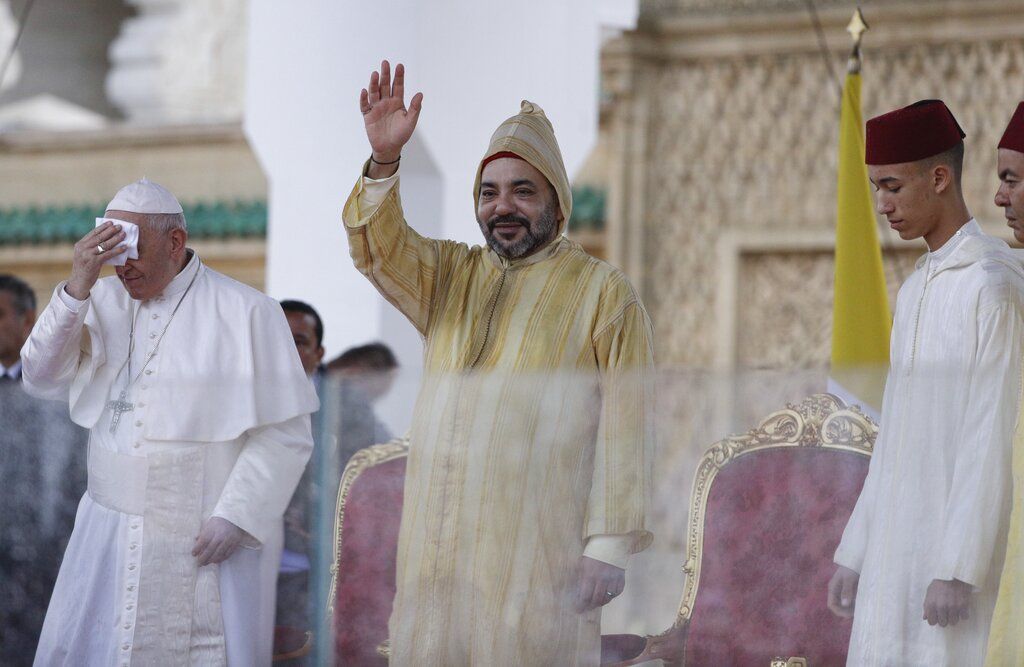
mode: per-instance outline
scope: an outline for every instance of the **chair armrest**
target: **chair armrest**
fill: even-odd
[[[281,662],[307,656],[312,651],[313,637],[313,632],[289,626],[275,626],[272,662]]]

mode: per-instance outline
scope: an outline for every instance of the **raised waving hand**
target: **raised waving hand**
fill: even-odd
[[[407,109],[404,99],[404,66],[400,63],[396,66],[392,82],[390,63],[384,59],[380,71],[374,71],[371,75],[368,87],[360,91],[360,109],[363,115],[365,128],[372,150],[370,167],[367,174],[370,178],[384,178],[395,173],[402,150],[415,129],[422,106],[423,93],[415,93]]]

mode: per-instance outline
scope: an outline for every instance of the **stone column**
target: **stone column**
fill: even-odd
[[[0,0],[0,67],[1,67],[17,34],[18,24],[12,13],[9,0]],[[11,88],[19,79],[21,72],[21,61],[19,54],[15,52],[12,60],[8,65],[7,70],[0,82],[0,92]]]
[[[130,0],[140,13],[124,22],[121,33],[111,47],[112,66],[106,85],[109,97],[130,122],[142,124],[183,124],[199,122],[239,122],[243,114],[248,1],[241,0]]]

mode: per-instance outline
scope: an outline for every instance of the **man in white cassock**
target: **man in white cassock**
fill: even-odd
[[[1006,243],[985,235],[964,204],[960,183],[964,134],[942,101],[928,100],[872,119],[867,123],[866,158],[870,178],[877,190],[877,207],[903,239],[924,238],[929,250],[899,291],[891,340],[891,366],[885,390],[879,435],[865,484],[833,560],[840,566],[829,584],[828,605],[837,615],[854,618],[847,664],[852,666],[965,667],[983,664],[1005,547],[1011,486],[1010,457],[1021,392],[1021,356],[1024,331],[1024,270]]]
[[[284,315],[277,302],[206,267],[187,245],[187,230],[181,206],[169,191],[144,179],[121,189],[107,207],[106,218],[76,244],[70,278],[58,286],[21,352],[25,390],[38,396],[69,401],[71,419],[89,430],[88,483],[48,609],[35,659],[35,665],[268,665],[272,659],[274,581],[281,553],[281,516],[312,449],[309,416],[319,405],[301,365]],[[103,263],[115,263],[117,276],[97,280]]]

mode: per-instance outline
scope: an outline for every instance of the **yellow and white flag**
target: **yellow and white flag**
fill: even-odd
[[[889,345],[892,317],[889,307],[878,232],[865,161],[864,128],[861,111],[861,78],[859,72],[852,71],[847,74],[842,97],[838,162],[838,182],[833,321],[829,391],[838,395],[848,403],[860,405],[864,411],[877,419],[889,360]]]

